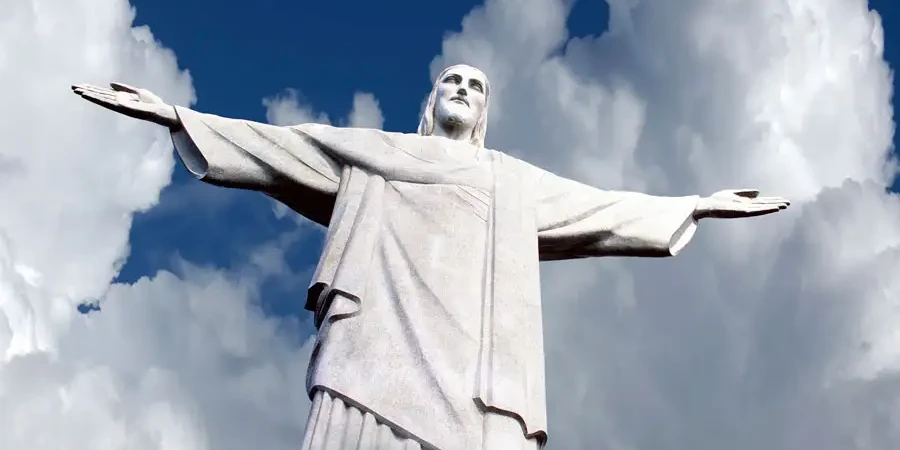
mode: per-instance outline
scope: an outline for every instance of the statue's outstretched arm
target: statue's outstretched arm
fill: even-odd
[[[568,259],[599,256],[639,256],[662,257],[675,255],[690,241],[696,229],[698,220],[705,218],[730,218],[751,217],[773,213],[785,209],[789,203],[781,197],[760,197],[757,190],[728,190],[718,192],[708,197],[691,196],[679,197],[664,197],[631,192],[603,190],[555,175],[542,170],[537,185],[536,211],[540,256],[544,260]]]
[[[324,148],[311,140],[305,132],[325,125],[307,124],[291,127],[282,127],[245,120],[226,118],[169,105],[152,92],[113,82],[110,89],[85,84],[72,86],[74,92],[89,101],[122,114],[168,127],[178,154],[185,167],[197,178],[208,183],[225,187],[261,191],[281,201],[299,213],[323,225],[328,222],[344,168]]]

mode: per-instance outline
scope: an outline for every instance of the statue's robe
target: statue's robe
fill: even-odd
[[[492,438],[484,417],[495,414],[516,422],[523,441],[542,443],[546,438],[545,377],[538,261],[601,256],[671,256],[684,246],[694,233],[697,197],[662,197],[598,189],[558,176],[503,153],[444,138],[312,124],[282,127],[209,115],[177,107],[183,130],[173,133],[173,141],[186,168],[203,181],[220,186],[262,191],[328,229],[323,252],[308,292],[306,308],[314,312],[319,331],[306,382],[314,407],[311,423],[322,406],[320,392],[362,412],[426,448],[481,449]]]

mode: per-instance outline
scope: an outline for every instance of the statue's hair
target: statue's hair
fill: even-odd
[[[438,88],[446,74],[455,68],[464,67],[474,68],[465,64],[460,64],[445,68],[436,79],[429,97],[419,124],[418,131],[418,135],[428,136],[433,134],[436,123],[436,113]],[[470,143],[476,147],[483,148],[485,142],[487,123],[487,116],[490,93],[490,88],[488,80],[485,75],[484,84],[484,91],[485,101],[483,109],[473,128]]]

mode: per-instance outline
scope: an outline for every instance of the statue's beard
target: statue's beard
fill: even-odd
[[[444,127],[450,129],[458,129],[463,128],[465,124],[464,120],[460,117],[456,115],[451,115],[444,118],[441,122]]]
[[[454,114],[449,114],[440,118],[438,122],[440,127],[447,133],[457,133],[469,128],[473,128],[473,125],[467,123],[460,115]]]

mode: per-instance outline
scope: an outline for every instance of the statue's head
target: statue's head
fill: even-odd
[[[477,147],[484,147],[487,122],[488,103],[490,92],[488,80],[481,71],[473,67],[461,64],[452,66],[443,70],[435,82],[419,125],[418,134],[427,136],[435,134],[435,127],[439,126],[446,130],[457,130],[466,131],[470,136],[470,142]]]

